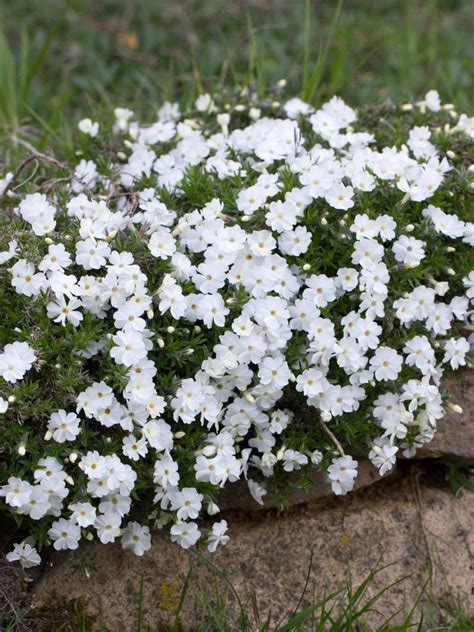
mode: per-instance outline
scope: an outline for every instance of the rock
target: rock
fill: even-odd
[[[467,608],[474,606],[473,595],[474,577],[472,569],[474,494],[466,492],[463,498],[456,498],[444,484],[428,476],[424,465],[405,463],[398,467],[404,473],[345,497],[321,500],[277,514],[273,510],[257,513],[224,515],[230,526],[231,541],[215,555],[204,554],[219,568],[223,569],[249,612],[253,612],[251,599],[253,593],[262,623],[269,615],[272,626],[289,615],[296,606],[304,587],[313,549],[313,564],[309,576],[308,589],[300,607],[340,586],[350,569],[354,586],[379,564],[391,564],[379,573],[369,591],[370,596],[399,577],[406,577],[400,584],[385,594],[377,605],[378,610],[387,616],[414,603],[424,583],[431,575],[429,611],[443,616],[454,607],[453,597]],[[166,534],[157,533],[151,550],[142,559],[122,550],[119,544],[90,546],[98,570],[87,579],[74,569],[73,556],[55,553],[50,566],[34,589],[34,601],[38,607],[56,603],[62,599],[80,599],[89,615],[99,617],[100,624],[109,630],[133,630],[141,581],[143,577],[142,626],[163,632],[174,620],[179,598],[188,570],[192,567],[192,578],[181,618],[182,630],[191,632],[202,619],[199,594],[201,589],[211,599],[215,585],[207,565],[192,551],[184,551],[171,543]],[[238,604],[228,590],[228,625],[235,624],[238,619]],[[217,579],[221,592],[226,592],[225,580]],[[376,625],[377,617],[373,613],[371,623]]]
[[[452,403],[460,405],[464,411],[460,414],[449,409],[444,417],[438,423],[438,427],[433,441],[419,449],[415,458],[440,457],[450,457],[466,459],[474,459],[474,370],[461,370],[450,376],[444,380],[442,386],[449,392]]]
[[[269,488],[269,493],[265,496],[263,506],[256,502],[249,492],[247,484],[243,480],[228,485],[219,493],[218,504],[222,511],[232,510],[253,511],[272,508],[281,508],[282,504],[279,498],[271,493],[271,484]],[[289,507],[330,497],[334,495],[329,484],[324,479],[322,473],[312,470],[309,475],[314,484],[312,488],[307,490],[292,486],[291,479],[288,486],[284,490],[285,506]],[[378,470],[367,460],[359,460],[358,475],[355,482],[354,491],[371,485],[381,480]],[[385,478],[395,472],[395,467],[390,472],[386,474]]]

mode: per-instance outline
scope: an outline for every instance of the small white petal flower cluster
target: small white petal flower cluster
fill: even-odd
[[[358,461],[329,442],[317,419],[342,441],[340,430],[363,409],[370,436],[366,454],[382,475],[393,467],[399,449],[409,456],[432,438],[444,410],[439,384],[445,364],[454,369],[465,365],[470,341],[451,330],[467,320],[474,295],[474,274],[434,279],[431,267],[440,242],[474,245],[474,224],[436,206],[436,195],[453,167],[436,147],[436,135],[427,123],[410,129],[403,146],[381,146],[373,133],[357,129],[357,113],[336,96],[316,111],[298,98],[287,101],[280,116],[263,116],[253,107],[248,124],[232,125],[237,113],[222,113],[208,94],[197,99],[195,119],[182,117],[177,104],[165,104],[153,125],[139,125],[130,109],[116,108],[113,133],[123,140],[123,150],[113,157],[106,176],[92,159],[82,159],[73,172],[65,202],[37,191],[23,197],[14,214],[42,255],[30,256],[15,234],[0,257],[8,268],[10,291],[40,304],[56,336],[71,336],[99,322],[98,335],[75,354],[82,366],[116,366],[109,374],[90,368],[89,386],[75,394],[70,409],[60,408],[48,416],[45,448],[55,447],[37,462],[30,481],[12,474],[0,492],[13,511],[48,524],[47,535],[56,549],[76,549],[82,537],[96,535],[103,544],[121,538],[123,547],[141,555],[152,546],[149,527],[130,519],[139,511],[141,487],[151,487],[154,511],[141,520],[160,528],[171,522],[171,539],[187,549],[203,536],[196,519],[219,512],[212,491],[243,478],[256,502],[263,504],[267,480],[278,468],[293,473],[313,466],[323,471],[336,496],[350,492],[357,476]],[[41,339],[15,341],[13,337],[0,354],[0,373],[6,387],[40,375]],[[313,432],[320,432],[320,445],[293,440],[302,406],[311,414]],[[7,557],[29,567],[41,561],[34,547],[18,543]],[[219,521],[206,536],[210,552],[228,541],[226,520]],[[197,342],[173,352],[173,337],[195,331]],[[100,126],[86,118],[78,124],[81,132],[97,138]],[[203,337],[207,345],[198,366],[189,373],[186,361],[197,355]],[[443,109],[433,90],[422,103],[433,113]],[[470,136],[473,121],[464,116],[455,131]],[[403,210],[410,204],[418,225],[407,225]],[[192,202],[192,186],[198,187],[200,203]],[[119,437],[119,450],[103,448]],[[3,415],[9,410],[8,399],[0,401]],[[288,392],[298,399],[296,408],[289,404]],[[465,286],[453,294],[452,280]]]

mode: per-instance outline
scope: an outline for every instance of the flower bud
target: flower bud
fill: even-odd
[[[147,317],[147,318],[151,320],[154,316],[154,312],[152,308],[149,308],[146,313]]]
[[[44,436],[44,440],[46,441],[50,441],[53,435],[53,432],[51,430],[47,430],[47,431]]]
[[[18,447],[17,452],[19,456],[24,456],[26,453],[26,448],[24,444],[22,444]]]
[[[255,403],[255,399],[251,393],[247,391],[245,392],[244,393],[244,397],[249,403],[253,404]]]
[[[74,479],[69,475],[68,474],[65,478],[65,481],[70,485],[74,485]]]
[[[411,111],[413,109],[413,105],[410,103],[406,103],[401,106],[402,111]]]
[[[311,265],[308,263],[307,263],[303,265],[302,269],[305,271],[309,271],[311,269]]]
[[[461,414],[463,413],[463,408],[459,405],[451,403],[449,403],[448,406],[452,411],[456,413]]]
[[[167,330],[167,333],[171,334],[175,332],[175,328],[172,326],[168,326],[166,332]]]
[[[209,502],[208,506],[207,507],[207,511],[208,515],[215,515],[220,512],[220,509],[217,504],[213,502]]]
[[[163,349],[165,346],[164,340],[160,337],[157,337],[157,344],[160,349]]]
[[[16,397],[15,395],[11,395],[9,396],[8,396],[7,400],[9,404],[11,404],[15,402],[16,401]]]
[[[74,464],[78,458],[78,454],[74,452],[71,452],[69,456],[69,461]]]
[[[257,108],[253,107],[249,109],[249,117],[254,121],[259,119],[261,115],[261,110]]]
[[[324,411],[322,411],[320,416],[323,422],[329,422],[332,418],[332,417],[331,413]]]
[[[183,438],[185,436],[185,432],[183,431],[179,431],[173,434],[174,438],[179,439]]]
[[[278,461],[280,461],[283,457],[283,455],[286,450],[286,446],[284,445],[282,445],[280,449],[278,451],[276,455],[277,462]]]

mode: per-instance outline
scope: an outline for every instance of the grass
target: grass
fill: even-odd
[[[168,623],[158,623],[159,614],[144,610],[143,577],[137,589],[133,632],[181,632],[186,629],[195,632],[430,632],[468,632],[474,628],[474,621],[462,614],[463,606],[454,596],[449,623],[429,592],[429,577],[416,595],[411,596],[412,604],[387,612],[383,602],[399,592],[408,576],[402,576],[384,585],[378,575],[388,567],[378,564],[360,583],[354,583],[349,571],[345,583],[335,590],[316,597],[309,581],[312,561],[312,555],[302,595],[295,595],[295,607],[291,614],[275,622],[268,613],[260,612],[255,595],[244,597],[238,593],[225,573],[214,565],[209,559],[199,555],[200,561],[208,567],[209,573],[206,589],[193,581],[193,567],[189,571]],[[18,602],[10,586],[10,610],[0,613],[0,628],[9,632],[90,632],[94,631],[109,632],[101,614],[95,617],[89,615],[87,606],[79,600],[52,600],[51,604],[34,610],[26,601],[23,592]],[[193,601],[193,627],[184,627],[184,614],[188,599]]]
[[[25,142],[40,150],[53,145],[58,152],[71,147],[71,134],[78,120],[85,116],[100,117],[117,105],[132,107],[143,115],[152,116],[158,104],[168,98],[192,99],[201,90],[221,91],[230,85],[253,83],[260,92],[282,77],[288,79],[292,91],[317,104],[338,92],[353,105],[418,98],[435,86],[445,100],[454,101],[459,109],[468,109],[472,85],[474,6],[469,0],[350,0],[329,1],[237,0],[231,3],[220,0],[175,0],[131,0],[126,3],[104,0],[96,4],[81,0],[51,0],[32,7],[30,0],[0,0],[0,23],[4,31],[0,38],[0,131],[4,168],[25,152]]]

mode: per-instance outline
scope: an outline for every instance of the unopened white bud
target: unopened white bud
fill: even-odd
[[[93,534],[92,533],[88,531],[84,536],[88,541],[92,541],[94,538]]]
[[[455,270],[451,268],[447,268],[446,271],[446,273],[450,276],[455,276],[456,274]]]
[[[125,153],[120,151],[121,152],[117,152],[117,157],[121,160],[126,160],[127,158],[126,154]]]
[[[236,297],[231,297],[227,298],[226,301],[225,301],[227,305],[233,305],[237,303],[238,301]]]
[[[245,106],[242,104],[237,104],[234,109],[238,112],[243,112],[245,110]]]
[[[174,438],[179,439],[183,438],[185,436],[185,432],[183,431],[179,431],[173,434]]]
[[[194,329],[194,332],[198,334],[201,333],[202,329],[199,325],[195,325],[193,329]]]
[[[326,411],[322,411],[320,416],[321,416],[322,421],[327,422],[329,422],[332,418],[332,414]]]
[[[154,316],[154,312],[153,309],[149,308],[146,313],[148,319],[152,320]]]
[[[78,458],[78,454],[74,452],[73,452],[69,455],[69,459],[71,463],[75,463]]]
[[[167,333],[171,334],[175,332],[175,327],[171,326],[168,326],[166,332],[167,330]]]
[[[280,461],[283,457],[283,455],[286,450],[286,446],[284,445],[282,445],[280,449],[277,451],[276,456],[277,461]]]
[[[261,117],[261,111],[259,108],[252,107],[249,111],[249,116],[252,120],[256,121],[257,120]]]
[[[415,226],[413,224],[409,224],[405,226],[404,229],[407,232],[412,232],[414,230]]]
[[[21,333],[21,329],[19,327],[15,327],[14,330],[16,333]]]
[[[284,88],[287,84],[287,79],[283,78],[279,80],[278,81],[276,85],[280,88]]]
[[[65,481],[70,485],[74,485],[74,479],[69,475],[68,474],[65,478]]]
[[[113,333],[107,333],[106,336],[108,340],[111,340],[113,335],[111,334]]]
[[[252,216],[247,215],[243,215],[241,218],[241,221],[244,222],[248,222],[252,220]]]
[[[451,246],[449,246],[446,248],[446,252],[451,253],[455,252],[456,250],[456,248]]]
[[[202,454],[207,457],[212,457],[216,453],[216,449],[214,445],[206,445],[202,450]]]
[[[473,173],[474,171],[474,164],[473,164],[469,166],[467,170],[469,173]]]
[[[12,404],[13,403],[16,401],[16,396],[14,395],[9,395],[7,399],[8,403]]]
[[[403,266],[402,267],[406,269],[413,269],[417,268],[420,264],[420,262],[416,261],[418,262],[414,262],[403,264]]]
[[[157,344],[159,348],[163,349],[165,346],[164,340],[160,337],[157,337]]]
[[[18,447],[17,452],[19,456],[24,456],[26,453],[26,448],[24,444],[22,444]]]
[[[57,362],[54,366],[54,368],[58,370],[61,369],[61,365],[58,363]]]
[[[311,269],[311,265],[308,263],[307,263],[302,266],[303,271],[309,271]]]
[[[463,408],[459,405],[451,403],[449,403],[448,406],[452,411],[458,413],[458,414],[462,414],[463,412]]]
[[[220,512],[220,509],[217,504],[213,502],[209,502],[208,506],[207,507],[207,511],[208,515],[215,515]]]
[[[46,441],[50,441],[53,435],[53,432],[51,430],[47,430],[47,431],[44,436],[44,440]]]
[[[411,111],[413,109],[413,105],[410,103],[406,103],[401,106],[402,111]]]
[[[194,349],[192,348],[188,348],[184,350],[183,355],[190,356],[194,354]]]
[[[323,226],[327,226],[328,223],[326,218],[324,217],[321,218],[321,223]]]
[[[272,102],[271,105],[272,108],[276,108],[275,109],[280,107],[280,102],[276,100]]]
[[[455,153],[451,150],[448,150],[446,153],[447,156],[451,159],[455,159],[457,157]]]
[[[45,240],[44,240],[47,245],[51,245],[55,242],[49,237],[46,237]]]
[[[251,393],[247,391],[244,392],[244,397],[249,403],[253,404],[255,403],[255,399]]]

